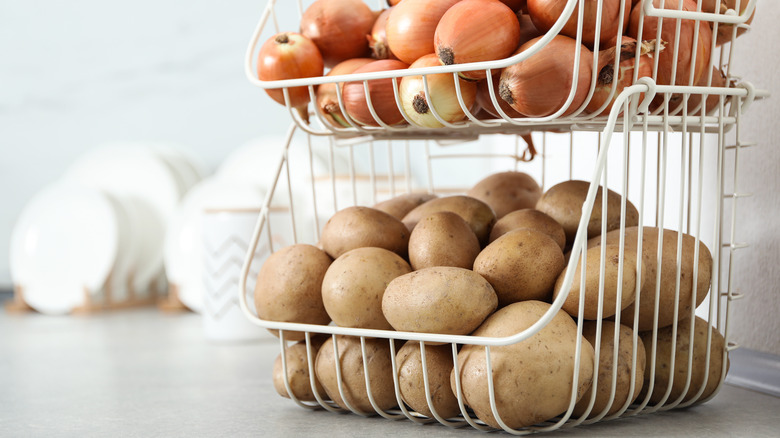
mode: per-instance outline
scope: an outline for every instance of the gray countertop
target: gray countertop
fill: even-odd
[[[426,435],[430,437],[481,436],[481,432],[465,428],[452,430],[437,424],[421,426],[409,422],[305,410],[276,394],[271,383],[271,368],[278,351],[278,341],[270,336],[252,343],[222,344],[207,341],[203,335],[200,316],[188,313],[166,314],[154,309],[139,309],[81,316],[53,317],[36,314],[10,314],[0,311],[0,436],[280,436],[389,436],[398,437]],[[718,396],[707,404],[688,409],[622,419],[545,434],[554,436],[777,436],[780,425],[780,399],[726,385]]]

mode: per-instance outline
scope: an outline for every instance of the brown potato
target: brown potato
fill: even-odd
[[[293,396],[299,400],[304,401],[317,401],[312,389],[309,370],[306,341],[301,341],[286,348],[285,354],[287,370],[287,379]],[[281,352],[276,358],[273,369],[273,384],[278,394],[287,398],[291,398],[286,388],[282,360]],[[316,357],[318,350],[328,337],[324,335],[320,335],[311,337],[312,360]],[[326,392],[315,375],[314,380],[316,387],[317,394],[322,398],[326,397]]]
[[[374,205],[373,208],[385,212],[398,219],[401,220],[412,210],[418,206],[437,197],[437,195],[428,193],[409,193],[405,194],[399,195],[388,200],[380,202]]]
[[[467,334],[477,328],[488,315],[496,309],[497,297],[491,285],[483,278],[471,270],[453,267],[431,267],[412,272],[398,277],[391,281],[383,296],[382,311],[395,330],[404,331],[447,334]]]
[[[409,259],[413,270],[436,266],[449,266],[472,269],[474,260],[481,250],[479,241],[469,225],[461,217],[454,213],[443,211],[428,215],[420,221],[411,233],[409,241]]]
[[[498,220],[512,211],[534,207],[542,194],[542,190],[532,176],[522,172],[508,171],[491,175],[483,179],[470,189],[466,194],[484,202],[492,208]]]
[[[633,330],[626,326],[617,324],[612,321],[603,321],[601,329],[601,342],[599,354],[598,376],[597,383],[587,391],[575,406],[573,413],[574,418],[582,416],[588,407],[594,388],[596,392],[594,404],[587,418],[596,417],[606,410],[605,416],[613,415],[619,411],[630,397],[630,403],[634,401],[640,393],[643,383],[646,361],[646,354],[644,345],[641,338],[635,336]],[[596,343],[597,321],[586,321],[583,326],[583,335],[594,347]],[[615,347],[614,338],[616,326],[619,326],[618,351],[617,362],[614,366],[614,351]],[[614,372],[616,374],[615,393],[612,403],[608,405],[613,386],[612,381]],[[634,339],[636,339],[636,366],[632,374]],[[633,393],[631,390],[632,378],[634,382]]]
[[[456,213],[467,222],[474,232],[481,244],[486,243],[491,228],[495,222],[495,215],[492,209],[486,204],[478,199],[467,196],[458,195],[439,198],[428,201],[412,210],[404,217],[403,222],[411,232],[419,221],[425,217],[433,213],[443,211],[448,211]]]
[[[316,375],[330,398],[340,407],[347,408],[347,403],[354,409],[366,413],[374,413],[375,411],[368,397],[364,366],[367,365],[372,398],[380,409],[387,410],[397,406],[394,386],[391,353],[388,340],[376,338],[365,338],[366,350],[366,358],[362,355],[360,338],[349,336],[336,336],[339,358],[338,363],[335,357],[333,336],[323,344],[318,353],[315,366]],[[336,370],[337,362],[340,367],[341,382],[346,401],[341,397]]]
[[[321,240],[324,249],[333,259],[337,258],[349,250],[362,247],[378,247],[390,250],[405,258],[407,254],[409,232],[402,222],[387,213],[372,208],[359,206],[346,208],[335,213],[327,222],[322,231]]]
[[[512,230],[522,228],[529,228],[546,234],[552,238],[560,247],[563,252],[566,244],[566,235],[562,226],[547,214],[532,208],[528,208],[511,212],[501,218],[496,222],[491,231],[489,241],[492,242],[501,236]]]
[[[458,402],[449,384],[450,375],[453,369],[453,361],[452,348],[450,344],[439,345],[435,346],[426,344],[425,349],[428,384],[432,405],[438,416],[442,418],[452,418],[460,413]],[[399,387],[402,399],[407,404],[414,410],[428,417],[434,417],[426,398],[420,342],[408,341],[398,352],[397,356]]]
[[[541,197],[536,205],[536,209],[546,213],[563,226],[567,243],[571,246],[574,241],[578,225],[582,215],[582,207],[586,198],[590,183],[586,181],[572,180],[557,184],[546,191]],[[607,191],[607,232],[620,227],[622,196],[611,190]],[[588,222],[587,237],[594,237],[601,234],[602,212],[602,187],[598,187],[592,212]],[[638,211],[631,202],[626,201],[626,227],[638,225]]]
[[[321,288],[323,278],[332,261],[328,255],[314,246],[303,244],[297,244],[280,249],[269,256],[259,271],[254,292],[255,305],[258,317],[264,320],[327,325],[330,321],[322,300]],[[285,339],[298,341],[304,339],[304,332],[285,332]],[[278,336],[278,330],[268,330],[272,333]]]
[[[655,404],[660,403],[671,383],[671,393],[664,404],[670,404],[684,394],[683,402],[691,401],[704,385],[704,391],[696,400],[703,400],[712,395],[719,386],[724,364],[723,357],[727,355],[725,339],[713,326],[711,330],[711,353],[707,359],[708,333],[708,322],[695,316],[693,346],[689,342],[691,330],[691,320],[689,315],[678,323],[676,338],[672,336],[673,325],[658,330],[655,369],[646,369],[644,378],[645,382],[640,398],[645,396],[650,389],[649,381],[653,372],[656,376],[649,402]],[[644,343],[649,358],[652,347],[652,331],[643,331],[640,335]],[[671,355],[673,348],[675,352],[674,374],[670,376],[671,364]],[[688,368],[689,355],[692,350],[692,368]],[[690,384],[686,392],[685,388],[690,373]],[[708,362],[709,370],[705,373]],[[726,371],[729,365],[727,359]]]
[[[639,300],[639,323],[638,330],[643,331],[653,329],[657,271],[657,256],[659,228],[644,227],[642,243],[642,257],[643,261],[642,284]],[[670,326],[674,321],[674,312],[677,271],[677,250],[678,232],[671,230],[663,230],[662,266],[660,279],[658,327]],[[680,277],[679,308],[678,319],[690,314],[692,302],[695,237],[683,233]],[[706,246],[700,240],[697,279],[696,307],[704,300],[710,287],[712,267],[712,257]],[[625,237],[626,253],[636,253],[637,249],[638,227],[626,228]],[[621,323],[633,327],[634,304],[630,304],[621,314]],[[606,244],[619,244],[620,233],[618,229],[606,234]],[[601,245],[601,238],[593,238],[588,243],[589,247]]]
[[[495,290],[501,307],[522,300],[549,300],[558,275],[565,267],[563,253],[555,241],[547,235],[531,229],[517,229],[504,234],[486,247],[477,257],[474,263],[474,271],[488,280]]]
[[[387,285],[391,280],[412,270],[408,263],[398,255],[386,249],[373,247],[353,249],[343,254],[333,262],[324,277],[322,285],[322,299],[329,316],[338,326],[389,330],[393,329],[382,314],[382,298]]]
[[[637,258],[636,251],[626,250],[623,255],[623,266],[622,289],[618,295],[619,285],[618,280],[620,256],[620,245],[605,245],[604,290],[601,319],[616,315],[616,307],[619,301],[621,311],[635,301],[637,273],[636,268]],[[574,275],[571,289],[561,308],[575,318],[578,317],[580,297],[584,296],[583,318],[590,320],[598,319],[601,254],[601,247],[591,247],[587,252],[585,290],[581,291],[581,276],[582,258],[579,259]],[[553,300],[557,298],[561,290],[564,278],[568,270],[568,266],[559,276],[556,282],[553,295]]]
[[[583,337],[578,336],[576,323],[564,311],[558,311],[550,322],[537,333],[523,341],[505,346],[491,347],[491,361],[497,411],[501,418],[509,427],[516,428],[524,427],[548,420],[566,411],[572,396],[576,344],[581,345],[581,356],[575,397],[578,401],[591,384],[594,370],[594,352],[592,346]],[[458,355],[459,375],[465,403],[472,408],[478,417],[490,426],[499,427],[490,405],[485,347],[477,345],[464,345]],[[523,301],[504,307],[493,314],[474,332],[472,336],[495,337],[509,336],[523,331],[539,320],[550,308],[550,304],[537,301]],[[454,369],[451,378],[451,388],[457,392]]]

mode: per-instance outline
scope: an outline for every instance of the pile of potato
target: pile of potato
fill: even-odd
[[[575,236],[589,184],[584,181],[564,181],[543,193],[536,181],[526,173],[509,171],[492,175],[475,184],[465,195],[440,197],[429,194],[405,194],[370,207],[352,206],[335,213],[325,225],[318,245],[298,244],[275,251],[259,271],[255,295],[257,315],[263,320],[385,330],[494,337],[507,337],[531,327],[550,309],[552,301],[561,293],[570,248]],[[489,426],[519,428],[548,420],[566,412],[576,389],[573,416],[612,415],[646,394],[652,377],[655,383],[649,397],[651,403],[660,403],[672,378],[672,390],[666,402],[706,398],[717,389],[723,368],[725,340],[713,327],[711,334],[711,352],[707,368],[708,324],[702,320],[690,321],[691,308],[699,305],[709,291],[713,257],[701,241],[695,261],[696,242],[692,236],[645,226],[639,253],[638,209],[626,201],[624,248],[620,251],[621,195],[607,190],[607,235],[602,237],[602,195],[600,187],[589,223],[584,288],[581,283],[582,258],[577,261],[573,284],[561,310],[537,333],[520,343],[490,348],[498,419],[491,408],[485,346],[461,345],[456,359],[451,344],[441,345],[395,342],[398,379],[402,402],[423,415],[445,419],[461,414],[456,390],[460,386],[463,403]],[[381,337],[364,339],[366,354],[364,358],[359,336],[311,336],[312,370],[309,365],[303,332],[285,332],[285,339],[299,342],[285,349],[289,394],[279,355],[274,372],[274,383],[280,395],[306,401],[316,401],[311,381],[320,397],[357,412],[370,413],[397,407],[390,341]],[[649,367],[655,309],[659,312],[655,369]],[[423,349],[427,363],[430,404],[426,396],[422,370]],[[596,352],[597,321],[601,320],[600,349]],[[603,251],[603,298],[598,298]],[[576,327],[581,305],[583,322],[581,337]],[[335,347],[339,354],[341,393],[337,376]],[[677,262],[678,240],[682,243],[679,276]],[[633,331],[636,306],[638,310],[638,335]],[[672,348],[678,353],[673,370],[670,364]],[[576,348],[581,350],[578,370],[574,361]],[[688,353],[693,348],[693,366],[688,370]],[[616,375],[615,394],[611,400],[613,371]],[[454,373],[454,358],[458,361],[459,374]],[[677,321],[676,339],[671,335]],[[693,329],[693,347],[688,344]]]

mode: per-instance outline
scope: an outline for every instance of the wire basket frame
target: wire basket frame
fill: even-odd
[[[568,0],[560,17],[548,32],[524,51],[505,59],[464,64],[353,74],[269,81],[259,80],[256,65],[260,42],[282,31],[298,31],[301,14],[311,2],[297,1],[295,14],[275,0],[269,0],[248,45],[245,58],[245,73],[253,84],[264,89],[282,89],[289,114],[300,128],[313,135],[332,135],[342,137],[371,135],[375,137],[404,138],[474,138],[476,134],[497,133],[516,133],[544,130],[603,130],[607,122],[607,115],[604,111],[609,101],[619,95],[618,80],[613,80],[609,98],[598,109],[585,111],[596,90],[600,58],[610,57],[611,63],[603,69],[610,69],[614,78],[620,77],[621,50],[610,52],[600,50],[607,37],[595,38],[591,48],[583,47],[583,30],[581,25],[577,27],[576,36],[577,47],[573,67],[574,72],[580,71],[580,51],[591,51],[593,68],[589,78],[580,78],[575,74],[565,103],[552,114],[542,117],[511,117],[498,105],[501,98],[491,81],[487,81],[490,99],[497,114],[484,118],[465,102],[459,85],[458,74],[483,69],[488,78],[500,73],[502,69],[532,57],[557,36],[570,17],[577,17],[581,24],[585,7],[578,7],[586,0]],[[715,13],[702,12],[702,0],[695,0],[697,11],[684,10],[682,1],[666,8],[663,0],[656,7],[652,1],[644,0],[634,8],[640,8],[638,35],[653,41],[650,52],[641,44],[636,44],[634,60],[636,66],[643,55],[651,56],[653,75],[641,78],[637,67],[633,69],[632,85],[641,84],[646,88],[642,91],[659,97],[651,112],[640,111],[636,112],[648,120],[647,129],[657,131],[669,126],[679,129],[685,117],[687,126],[705,125],[707,132],[716,132],[719,121],[715,108],[705,104],[709,97],[728,96],[727,103],[731,103],[735,94],[752,96],[742,102],[749,105],[754,98],[768,95],[763,91],[756,92],[747,84],[741,83],[732,70],[738,30],[750,28],[749,21],[755,10],[757,0],[737,0],[735,7],[743,12],[721,8]],[[394,98],[404,120],[403,124],[390,126],[378,117],[367,93],[367,106],[377,126],[363,125],[351,119],[346,109],[340,86],[336,88],[340,110],[347,122],[347,127],[331,123],[317,104],[309,104],[303,115],[290,105],[290,88],[307,87],[312,102],[316,102],[317,86],[330,83],[361,82],[366,91],[371,80],[392,78]],[[676,83],[674,72],[682,61],[679,44],[680,24],[694,22],[694,34],[698,34],[700,27],[710,26],[715,36],[720,26],[732,26],[729,42],[718,45],[714,36],[707,47],[699,47],[699,39],[693,41],[691,51],[709,54],[698,82],[691,67],[688,81]],[[421,76],[425,87],[427,106],[443,128],[427,128],[415,122],[404,111],[397,80],[409,76]],[[463,121],[447,122],[435,109],[429,93],[429,78],[435,74],[452,74],[460,107],[466,117]],[[663,50],[673,51],[671,83],[659,83],[659,53]],[[586,100],[575,107],[574,97],[579,81],[589,80]],[[661,38],[664,26],[676,26],[674,44],[668,44]],[[657,33],[651,38],[642,31],[644,22],[657,23]],[[601,35],[602,2],[598,2],[596,13],[596,35]],[[729,104],[725,124],[733,126],[736,109]],[[616,35],[607,35],[615,41],[622,41],[623,29],[619,26]],[[715,71],[726,77],[723,86],[716,85]],[[630,12],[621,1],[619,18],[627,17]],[[385,7],[385,2],[378,0],[375,4],[378,9]],[[643,126],[642,120],[634,120],[632,124]]]

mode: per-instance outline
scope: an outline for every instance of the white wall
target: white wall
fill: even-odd
[[[266,2],[259,0],[236,0],[228,2],[196,2],[139,0],[129,3],[82,0],[63,2],[47,0],[35,2],[7,1],[0,4],[0,196],[0,287],[10,285],[7,251],[12,225],[27,199],[46,184],[59,177],[71,161],[92,147],[115,140],[168,141],[180,144],[202,158],[207,166],[213,167],[232,150],[259,134],[282,134],[289,122],[285,112],[245,79],[243,72],[244,47]],[[780,95],[767,100],[755,103],[743,119],[742,139],[756,141],[760,147],[747,150],[740,156],[738,190],[755,193],[753,197],[739,201],[737,239],[753,246],[740,252],[735,259],[734,288],[748,297],[732,305],[731,337],[745,347],[780,354],[780,303],[777,286],[780,282],[780,183],[777,168],[780,163]],[[780,42],[775,24],[780,18],[779,2],[761,1],[753,30],[739,40],[733,73],[780,94],[780,58],[774,53]],[[294,2],[279,1],[280,7],[292,10]]]

